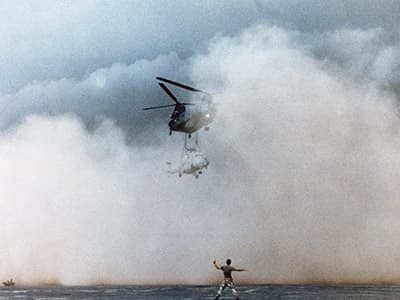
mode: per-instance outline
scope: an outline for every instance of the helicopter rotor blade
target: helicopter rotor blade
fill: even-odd
[[[159,83],[160,87],[166,92],[175,103],[180,104],[176,97],[172,94],[172,93],[163,83]]]
[[[171,104],[169,105],[164,105],[160,106],[148,107],[142,109],[144,110],[151,110],[164,108],[177,106],[175,105],[177,104]],[[185,106],[186,105],[196,105],[192,103],[178,103]]]
[[[159,109],[164,108],[171,107],[175,106],[175,104],[172,104],[168,105],[164,105],[160,106],[148,107],[142,109],[144,110],[148,110]]]
[[[186,85],[170,80],[162,77],[156,77],[156,79],[173,85],[195,92],[200,92],[206,94],[210,94],[208,93],[203,91]]]

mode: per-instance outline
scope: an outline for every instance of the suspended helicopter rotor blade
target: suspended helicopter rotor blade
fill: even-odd
[[[164,105],[160,106],[148,107],[142,109],[144,110],[149,110],[158,109],[170,107],[174,107],[175,105],[176,104],[172,104],[168,105]]]
[[[156,77],[156,79],[173,85],[195,92],[200,92],[206,94],[210,94],[208,93],[203,91],[186,85],[170,80],[162,77]]]
[[[160,87],[171,97],[169,98],[172,98],[175,103],[180,104],[176,97],[172,94],[172,93],[163,83],[159,83]]]
[[[160,106],[148,107],[142,109],[144,110],[148,110],[159,109],[163,108],[172,107],[176,106],[176,104],[172,104],[168,105],[164,105]],[[185,106],[186,105],[196,105],[192,103],[178,103]]]

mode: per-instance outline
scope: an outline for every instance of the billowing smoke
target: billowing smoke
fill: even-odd
[[[153,133],[163,144],[140,146],[127,144],[125,132],[108,119],[100,121],[91,132],[74,115],[29,117],[2,133],[0,140],[1,172],[2,267],[0,277],[13,277],[23,283],[93,284],[98,283],[210,283],[218,278],[211,265],[211,259],[231,257],[235,263],[251,270],[239,278],[250,283],[352,282],[397,282],[400,277],[396,262],[399,258],[398,183],[400,164],[400,138],[395,96],[372,77],[361,82],[351,66],[330,60],[321,60],[303,44],[299,44],[296,33],[274,27],[255,26],[234,37],[214,39],[207,53],[191,60],[191,76],[198,85],[218,92],[214,97],[218,106],[218,116],[209,133],[201,132],[202,146],[211,161],[210,169],[198,180],[188,177],[180,179],[165,172],[165,161],[178,158],[183,137],[177,134],[169,138],[161,132]],[[116,67],[97,72],[77,85],[107,82]],[[389,70],[381,78],[393,76],[393,68],[385,69],[387,60],[377,58],[374,65],[378,70]],[[353,40],[370,32],[344,32],[343,37],[353,33]],[[357,55],[348,59],[356,66],[360,63]],[[42,88],[48,93],[51,88],[62,81]]]
[[[387,49],[381,44],[382,49],[371,52],[364,48],[363,56],[356,55],[347,58],[348,64],[340,65],[334,61],[318,60],[296,42],[297,33],[289,33],[277,28],[257,26],[237,37],[220,40],[211,46],[209,55],[198,59],[193,69],[214,75],[224,87],[224,91],[215,100],[220,103],[220,122],[213,132],[219,142],[212,144],[229,159],[233,150],[236,154],[235,161],[224,172],[229,173],[228,192],[218,195],[219,202],[225,206],[224,218],[232,217],[230,231],[218,230],[227,246],[221,254],[231,251],[255,270],[246,277],[252,282],[370,282],[397,282],[400,275],[397,269],[398,251],[397,235],[399,205],[397,200],[400,159],[398,152],[400,139],[398,114],[395,93],[380,88],[385,79],[398,76],[398,68],[384,68],[392,62],[392,57],[382,58]],[[343,32],[334,33],[338,40],[351,37],[352,45],[366,43],[366,39],[378,39],[369,32]],[[366,80],[360,81],[361,72],[354,71],[370,55],[370,72],[363,70]],[[382,70],[378,78],[371,78],[377,69]],[[398,45],[391,47],[399,59]]]
[[[399,227],[398,180],[400,176],[400,126],[397,103],[399,96],[399,41],[393,38],[387,18],[381,28],[366,28],[359,16],[356,28],[337,28],[328,21],[315,37],[306,30],[310,24],[300,22],[296,31],[268,25],[252,26],[237,34],[237,27],[215,36],[208,44],[203,40],[211,37],[210,32],[199,26],[203,44],[186,42],[186,34],[177,37],[192,53],[175,52],[168,38],[148,39],[167,52],[155,50],[146,57],[145,51],[133,42],[136,55],[147,58],[129,61],[120,40],[110,54],[100,50],[102,64],[86,57],[65,57],[72,66],[64,75],[65,61],[47,72],[35,69],[8,82],[2,79],[0,151],[1,259],[0,278],[14,278],[17,282],[27,284],[53,283],[70,284],[180,283],[197,284],[215,283],[220,276],[211,265],[212,259],[232,258],[233,264],[248,268],[249,272],[238,275],[238,282],[259,283],[351,282],[360,283],[399,282]],[[190,80],[197,87],[212,92],[219,111],[210,131],[200,133],[201,146],[211,162],[208,170],[198,180],[188,177],[179,178],[166,172],[166,161],[179,160],[184,137],[179,134],[167,137],[166,112],[145,115],[139,111],[141,107],[168,101],[151,80],[159,74],[179,80]],[[255,1],[250,8],[278,16],[274,22],[283,26],[287,17],[275,5]],[[258,13],[243,12],[241,26]],[[87,44],[80,37],[75,45],[81,51]],[[107,47],[115,42],[111,33],[104,42]],[[55,49],[63,48],[64,39],[57,39]],[[101,48],[98,40],[89,35],[91,44]],[[81,60],[92,62],[84,73]],[[192,50],[199,44],[209,46],[199,51]],[[93,7],[87,4],[82,11],[91,12]],[[12,70],[12,63],[5,62],[4,68]],[[50,51],[46,57],[57,56],[57,52]],[[29,57],[23,57],[21,64],[29,63]],[[174,90],[181,98],[188,95]],[[86,21],[90,12],[81,17]]]

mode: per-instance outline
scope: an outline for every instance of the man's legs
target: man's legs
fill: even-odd
[[[220,286],[216,296],[215,299],[215,300],[219,299],[222,294],[222,293],[226,286],[227,286],[225,282],[223,282]]]
[[[239,299],[239,294],[234,285],[233,282],[229,283],[228,285],[231,289],[232,293],[235,298],[235,299]]]

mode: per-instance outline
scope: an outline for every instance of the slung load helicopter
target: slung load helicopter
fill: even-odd
[[[203,173],[203,169],[207,169],[209,164],[207,157],[202,152],[195,149],[185,149],[181,162],[179,166],[175,166],[170,162],[166,162],[169,168],[168,173],[172,174],[177,173],[180,177],[184,174],[189,174],[194,175],[196,179]]]
[[[198,130],[204,127],[208,131],[208,126],[213,120],[215,116],[216,110],[211,100],[211,95],[208,93],[181,83],[177,82],[161,77],[156,77],[156,80],[163,81],[158,84],[164,91],[176,104],[147,107],[142,110],[152,110],[170,107],[174,107],[174,109],[170,116],[170,120],[168,124],[169,128],[169,134],[171,135],[173,131],[181,132],[185,133],[185,143],[180,166],[173,169],[171,163],[167,163],[170,169],[168,173],[178,173],[180,177],[183,174],[193,174],[197,179],[201,173],[202,175],[202,170],[207,168],[209,163],[205,155],[200,150],[198,142]],[[193,102],[180,102],[172,92],[168,88],[163,82],[200,94],[200,96]],[[196,133],[195,143],[188,147],[188,138],[190,138],[192,133]]]
[[[185,142],[187,135],[190,139],[192,133],[196,132],[203,127],[208,131],[208,126],[214,119],[216,110],[211,100],[211,95],[208,93],[198,89],[161,77],[156,77],[157,80],[197,93],[201,93],[203,95],[198,99],[197,103],[189,102],[179,102],[175,95],[170,91],[164,83],[159,83],[160,86],[175,103],[175,104],[147,107],[142,110],[149,110],[165,108],[174,106],[174,109],[170,116],[170,120],[168,124],[170,130],[169,134],[171,135],[173,131],[181,132],[185,133]]]

